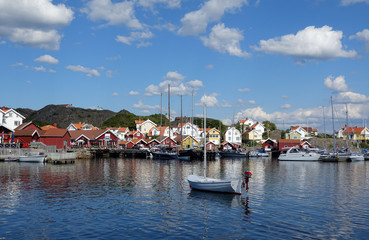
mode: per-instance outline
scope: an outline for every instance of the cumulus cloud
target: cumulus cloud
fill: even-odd
[[[33,67],[34,70],[37,71],[46,72],[46,71],[45,67],[41,66],[37,67]]]
[[[41,56],[35,59],[35,61],[40,62],[51,64],[56,64],[60,61],[59,60],[49,55],[45,55]]]
[[[123,24],[130,28],[137,29],[142,29],[143,27],[139,20],[135,17],[134,6],[134,1],[127,1],[112,3],[111,0],[93,0],[87,3],[87,7],[83,10],[87,15],[90,20],[95,21],[100,21],[98,20],[106,21],[108,25],[119,25]]]
[[[240,41],[243,40],[243,36],[241,32],[237,29],[233,28],[227,28],[223,23],[219,23],[213,27],[211,32],[208,37],[200,37],[206,47],[208,47],[221,53],[227,53],[232,56],[245,57],[249,56],[248,52],[242,50],[240,46]]]
[[[369,30],[367,29],[362,30],[364,31],[358,32],[354,35],[350,36],[350,39],[355,39],[360,40],[364,42],[367,49],[369,49]]]
[[[0,1],[0,36],[8,39],[13,42],[36,48],[43,48],[51,50],[55,50],[59,49],[61,36],[56,29],[69,25],[73,18],[73,11],[69,8],[68,8],[63,4],[53,5],[51,0],[36,0],[32,1],[24,0],[15,0],[13,1]]]
[[[230,1],[216,0],[208,0],[199,10],[187,13],[181,20],[183,26],[179,29],[178,34],[183,35],[197,35],[205,32],[207,27],[209,23],[213,22],[217,22],[221,20],[222,16],[227,12],[233,12],[241,7],[245,4],[247,4],[247,0],[234,0]]]
[[[298,31],[296,35],[292,34],[284,35],[284,36],[267,40],[261,40],[258,47],[254,47],[255,50],[264,52],[270,54],[280,54],[294,57],[294,58],[300,62],[313,59],[319,60],[320,59],[325,60],[334,59],[339,57],[348,58],[353,58],[358,54],[353,50],[348,51],[344,50],[341,42],[343,35],[342,31],[336,31],[332,30],[332,27],[326,26],[319,28],[315,28],[315,26],[309,26],[302,30]]]
[[[203,81],[197,80],[194,80],[190,81],[186,84],[193,87],[204,87],[203,83],[201,82]]]
[[[349,91],[345,92],[340,92],[334,99],[335,102],[348,103],[365,103],[369,101],[369,97],[365,95]]]
[[[280,107],[282,109],[287,109],[291,108],[291,105],[289,104],[285,104]]]
[[[238,92],[248,92],[252,91],[248,88],[244,88],[240,89],[237,89]]]
[[[117,36],[116,39],[117,43],[118,42],[124,43],[131,46],[132,42],[138,42],[137,47],[151,46],[150,45],[152,44],[149,42],[145,42],[145,40],[150,39],[154,36],[153,35],[152,32],[148,31],[144,31],[146,32],[131,32],[130,36]]]
[[[133,91],[133,90],[129,92],[129,95],[134,96],[139,95],[139,92],[137,91]]]
[[[196,104],[197,106],[206,104],[207,107],[211,107],[218,106],[218,102],[217,98],[218,94],[214,93],[210,94],[212,95],[203,95],[200,100],[200,103]]]
[[[369,0],[341,0],[341,4],[345,6],[347,5],[359,3],[365,3],[369,4]]]
[[[237,105],[239,106],[252,105],[257,103],[253,100],[245,101],[242,99],[238,99],[237,101]]]
[[[140,99],[139,102],[135,104],[133,104],[133,108],[137,109],[148,110],[160,110],[160,106],[158,105],[147,105],[143,104],[143,103]]]
[[[144,7],[151,8],[153,8],[155,4],[161,4],[165,5],[169,8],[179,8],[181,5],[181,0],[138,0],[138,4]]]
[[[343,75],[339,76],[334,79],[333,79],[334,77],[333,76],[329,76],[324,80],[324,84],[328,89],[339,92],[346,91],[347,91],[348,88],[345,79]]]
[[[191,95],[194,88],[196,91],[197,87],[198,87],[203,85],[201,81],[199,80],[194,80],[187,83],[184,83],[183,81],[185,77],[181,74],[177,72],[172,72],[172,71],[167,73],[164,77],[164,81],[161,82],[157,85],[152,84],[145,88],[145,95],[147,96],[164,94],[168,92],[168,85],[170,85],[170,89],[171,95]]]
[[[66,68],[69,70],[76,72],[88,73],[87,74],[87,76],[90,77],[96,77],[100,76],[100,73],[95,69],[86,68],[86,67],[79,65],[68,65]]]

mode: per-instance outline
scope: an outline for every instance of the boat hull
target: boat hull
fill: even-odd
[[[246,153],[231,151],[220,151],[219,153],[222,158],[246,158],[247,156],[247,154]]]
[[[192,190],[193,189],[203,191],[217,192],[228,193],[237,194],[241,194],[241,189],[242,181],[240,180],[224,180],[220,179],[208,178],[200,176],[193,175],[189,175],[187,180]]]
[[[178,159],[178,155],[175,153],[158,152],[154,152],[152,153],[153,155],[153,159],[164,160],[173,160]]]
[[[33,156],[20,156],[19,158],[19,162],[45,162],[46,158],[46,156],[44,155],[37,155]]]
[[[317,161],[320,159],[321,155],[316,153],[302,153],[293,154],[295,153],[290,153],[288,154],[281,154],[278,159],[280,161]]]

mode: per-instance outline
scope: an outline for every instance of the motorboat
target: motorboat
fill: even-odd
[[[178,155],[177,152],[168,151],[162,150],[157,150],[159,151],[152,152],[153,158],[153,159],[166,160],[173,160],[178,159]]]
[[[292,147],[284,154],[280,154],[278,160],[283,161],[317,161],[320,159],[321,155],[321,154],[311,151],[305,151],[301,150],[297,147]]]
[[[42,152],[29,152],[28,154],[20,156],[19,158],[19,162],[40,162],[42,163],[46,161],[46,157],[48,157]]]

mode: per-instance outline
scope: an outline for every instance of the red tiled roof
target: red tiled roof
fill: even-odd
[[[69,133],[67,129],[51,128],[47,130],[41,130],[40,132],[40,136],[43,137],[60,137],[64,136],[64,135]]]
[[[349,130],[348,128],[349,133],[361,133],[364,129],[364,127],[358,127],[354,126],[356,127],[349,127]],[[342,132],[347,133],[347,127],[344,128],[346,129]]]
[[[37,130],[31,129],[24,129],[20,130],[16,130],[14,134],[15,137],[26,136],[33,136],[35,134],[39,135],[40,137],[40,135]]]
[[[96,138],[108,130],[104,129],[100,129],[98,130],[84,130],[74,131],[70,131],[71,137],[71,139],[77,139],[83,135],[89,139],[92,140]]]

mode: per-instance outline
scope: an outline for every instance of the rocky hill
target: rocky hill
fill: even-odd
[[[48,105],[43,108],[39,110],[34,110],[22,108],[17,108],[16,111],[23,115],[27,119],[23,122],[31,121],[35,122],[37,125],[41,126],[49,124],[57,124],[57,126],[61,128],[65,128],[71,123],[77,123],[81,122],[90,123],[95,126],[99,126],[103,125],[103,122],[112,117],[118,113],[108,110],[96,110],[86,109],[74,107],[66,107],[62,105]],[[119,113],[129,113],[127,110],[123,110]]]

